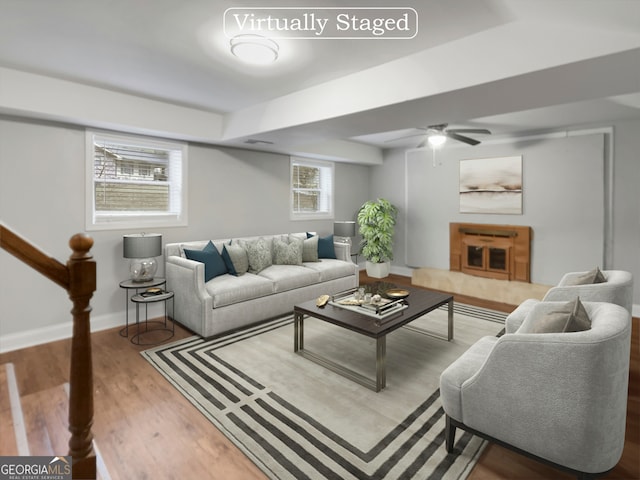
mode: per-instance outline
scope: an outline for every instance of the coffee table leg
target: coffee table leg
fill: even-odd
[[[294,353],[304,349],[304,315],[300,313],[294,312]]]
[[[376,344],[376,392],[378,392],[386,387],[386,335],[378,338],[377,337]]]

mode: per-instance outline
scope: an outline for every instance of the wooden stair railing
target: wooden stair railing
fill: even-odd
[[[90,300],[96,288],[96,263],[89,252],[93,244],[93,238],[83,234],[75,234],[69,241],[69,245],[73,252],[65,265],[48,256],[7,228],[0,224],[0,247],[4,249],[57,284],[66,289],[72,302],[73,330],[71,350],[70,369],[69,428],[71,435],[69,442],[69,454],[73,459],[72,475],[74,479],[96,479],[96,459],[93,447],[93,435],[91,429],[93,421],[93,378],[90,330]]]

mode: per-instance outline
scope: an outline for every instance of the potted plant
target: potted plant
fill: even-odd
[[[397,208],[387,200],[379,198],[375,201],[369,201],[363,204],[358,213],[357,220],[362,238],[361,245],[361,254],[366,258],[366,271],[368,276],[375,278],[383,278],[389,275],[390,267],[390,262],[393,258],[393,242],[394,228],[397,216]]]

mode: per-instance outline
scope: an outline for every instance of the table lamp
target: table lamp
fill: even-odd
[[[351,237],[354,237],[356,233],[355,221],[335,221],[334,224],[334,236],[338,237],[340,242],[351,244]]]
[[[152,280],[157,270],[157,262],[155,258],[162,254],[162,234],[136,234],[124,235],[123,240],[123,258],[130,258],[130,274],[132,282],[146,282]]]

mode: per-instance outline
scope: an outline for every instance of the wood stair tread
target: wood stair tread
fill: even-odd
[[[68,444],[70,436],[68,424],[69,401],[64,384],[21,397],[22,408],[25,419],[25,426],[31,455],[51,455],[64,456],[68,454]]]
[[[7,370],[9,364],[2,364],[0,367],[0,455],[5,456],[11,456],[18,455],[18,448],[14,432],[14,423],[11,408],[11,404],[8,381],[9,382]]]
[[[15,372],[11,363],[0,365],[0,455],[5,456],[13,455],[56,456],[63,456],[68,454],[68,443],[70,435],[68,429],[68,417],[69,401],[65,384],[59,385],[24,395],[19,394],[18,386],[19,382],[15,377]],[[17,441],[17,436],[23,439],[26,433],[26,440]]]

